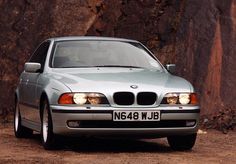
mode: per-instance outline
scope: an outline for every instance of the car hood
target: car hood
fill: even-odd
[[[192,92],[193,89],[190,83],[182,78],[172,75],[163,71],[134,68],[73,68],[67,68],[65,69],[53,69],[49,76],[61,82],[69,88],[73,92],[97,92],[111,94],[118,91],[130,91],[134,93],[142,91],[150,91],[155,92],[159,94],[164,94],[170,92]],[[138,87],[134,90],[131,86],[134,85]]]

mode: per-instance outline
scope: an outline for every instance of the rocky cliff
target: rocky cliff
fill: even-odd
[[[177,73],[191,81],[195,87],[200,99],[203,116],[217,115],[218,113],[230,108],[234,111],[236,104],[233,97],[236,97],[236,63],[235,65],[236,57],[235,53],[236,47],[236,0],[214,0],[210,1],[202,0],[96,0],[85,0],[81,1],[71,0],[31,1],[27,0],[11,1],[0,0],[0,52],[1,57],[0,64],[0,114],[7,115],[8,111],[12,111],[14,102],[14,89],[16,85],[19,74],[23,68],[23,64],[29,57],[36,45],[47,38],[56,36],[77,35],[88,35],[111,36],[135,39],[140,41],[150,48],[161,61],[163,64],[170,63],[177,63]]]

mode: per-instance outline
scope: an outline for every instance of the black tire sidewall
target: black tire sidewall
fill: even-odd
[[[197,136],[197,134],[195,133],[193,134],[192,134],[184,136],[173,136],[167,137],[169,145],[170,145],[173,150],[181,150],[179,151],[186,150],[191,150],[195,143]]]

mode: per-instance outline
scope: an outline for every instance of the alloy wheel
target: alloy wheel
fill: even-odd
[[[43,119],[43,138],[44,142],[46,142],[48,137],[48,112],[46,104],[44,108]]]
[[[15,116],[14,120],[15,118],[14,122],[15,120],[14,125],[15,131],[18,131],[19,125],[19,106],[17,102],[15,112]]]

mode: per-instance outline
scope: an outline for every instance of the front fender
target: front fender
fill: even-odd
[[[56,104],[58,103],[58,99],[60,96],[62,94],[66,92],[71,92],[71,91],[68,87],[58,80],[50,78],[47,77],[47,76],[43,76],[45,77],[40,78],[38,83],[42,85],[42,87],[39,87],[37,91],[37,96],[39,99],[40,100],[43,93],[45,93],[48,99],[50,105],[52,104]]]

